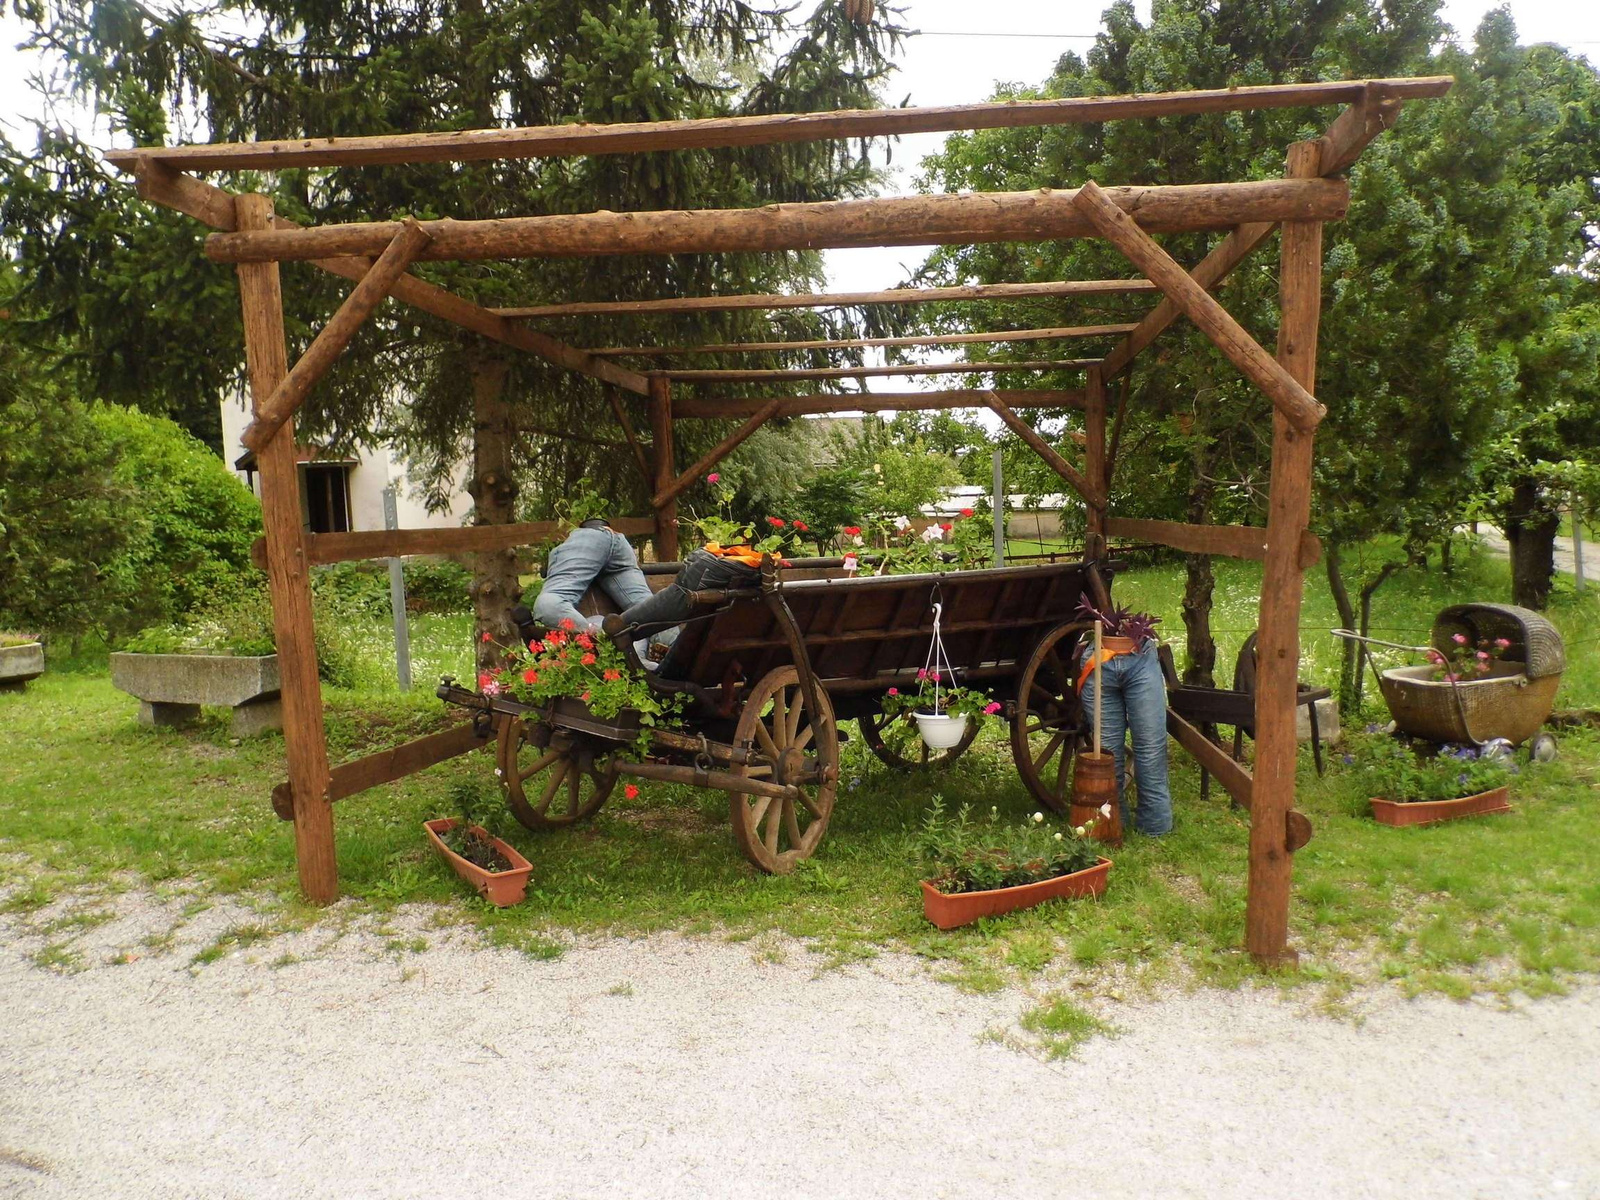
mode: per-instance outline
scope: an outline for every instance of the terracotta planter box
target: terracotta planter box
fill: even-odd
[[[279,669],[276,655],[250,656],[118,652],[109,656],[113,686],[141,700],[139,719],[144,725],[179,726],[198,718],[202,705],[231,707],[233,732],[242,737],[282,728]]]
[[[440,836],[457,826],[459,822],[451,817],[424,822],[424,829],[435,848],[460,876],[473,885],[482,897],[497,907],[508,907],[519,903],[525,898],[527,884],[532,868],[530,863],[506,842],[497,838],[489,839],[495,847],[513,865],[510,870],[493,872],[473,864],[449,848]],[[473,826],[480,833],[487,833],[480,826]]]
[[[27,683],[41,675],[46,667],[42,645],[38,641],[0,648],[0,691],[11,690],[22,691]]]
[[[1509,812],[1508,787],[1502,786],[1482,793],[1450,800],[1418,802],[1399,802],[1378,798],[1370,799],[1372,815],[1379,823],[1395,827],[1430,824],[1464,817]]]
[[[1048,900],[1101,895],[1106,888],[1112,861],[1102,856],[1096,865],[1071,874],[1029,884],[970,893],[944,894],[927,881],[921,882],[925,917],[941,930],[948,930],[990,917],[1037,905]]]

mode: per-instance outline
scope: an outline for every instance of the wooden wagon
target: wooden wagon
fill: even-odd
[[[839,782],[840,721],[854,721],[868,746],[891,767],[912,765],[885,735],[884,697],[891,688],[915,689],[933,631],[933,603],[943,604],[943,642],[961,683],[989,692],[1002,703],[1019,775],[1038,802],[1061,813],[1069,802],[1072,760],[1084,728],[1072,674],[1079,638],[1090,625],[1073,614],[1085,590],[1104,594],[1111,565],[1062,563],[938,574],[787,580],[770,568],[748,589],[694,593],[694,607],[666,661],[653,673],[637,661],[632,642],[653,630],[642,626],[616,638],[653,689],[686,697],[683,730],[653,730],[646,762],[619,753],[640,731],[636,713],[601,721],[575,700],[536,707],[468,690],[446,678],[437,692],[442,699],[478,710],[485,736],[491,723],[497,740],[497,768],[512,814],[533,830],[566,826],[595,814],[624,776],[726,790],[735,840],[748,859],[762,870],[781,874],[815,852],[828,826]],[[952,760],[970,745],[970,737],[940,757]]]

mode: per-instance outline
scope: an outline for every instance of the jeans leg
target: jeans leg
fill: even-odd
[[[604,571],[612,551],[612,535],[608,530],[580,528],[572,532],[563,543],[552,551],[545,572],[545,581],[533,607],[534,618],[548,628],[559,628],[562,620],[571,620],[579,629],[593,631],[600,627],[600,617],[586,617],[576,608],[589,588]]]
[[[1123,827],[1128,827],[1130,821],[1126,795],[1126,769],[1125,746],[1127,726],[1123,694],[1116,666],[1121,659],[1113,659],[1102,665],[1100,673],[1104,689],[1100,726],[1100,738],[1102,749],[1111,753],[1114,759],[1117,791]],[[1092,671],[1088,676],[1081,694],[1083,710],[1092,727],[1096,686],[1095,676]]]
[[[622,612],[652,599],[654,595],[644,574],[640,568],[633,548],[621,534],[613,534],[614,544],[605,572],[598,580],[599,585]],[[668,645],[675,641],[680,631],[676,628],[670,628],[653,635],[648,641]],[[648,649],[648,642],[640,641],[646,650],[640,652],[643,657]]]
[[[1139,653],[1125,657],[1122,682],[1128,721],[1132,731],[1133,749],[1138,778],[1138,831],[1148,835],[1164,834],[1172,830],[1173,818],[1168,769],[1168,736],[1166,726],[1166,691],[1155,644],[1152,640]]]

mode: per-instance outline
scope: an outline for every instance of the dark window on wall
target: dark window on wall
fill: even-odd
[[[350,527],[348,488],[348,467],[343,465],[308,465],[305,469],[308,529],[314,533],[347,532]]]

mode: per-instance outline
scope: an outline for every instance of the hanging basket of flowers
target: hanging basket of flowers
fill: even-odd
[[[947,750],[962,743],[970,724],[980,723],[1001,711],[1001,704],[982,692],[959,686],[945,651],[941,633],[942,603],[935,599],[932,606],[934,615],[932,639],[924,665],[917,673],[917,690],[909,695],[891,688],[881,704],[887,716],[914,719],[923,742],[932,750]]]

